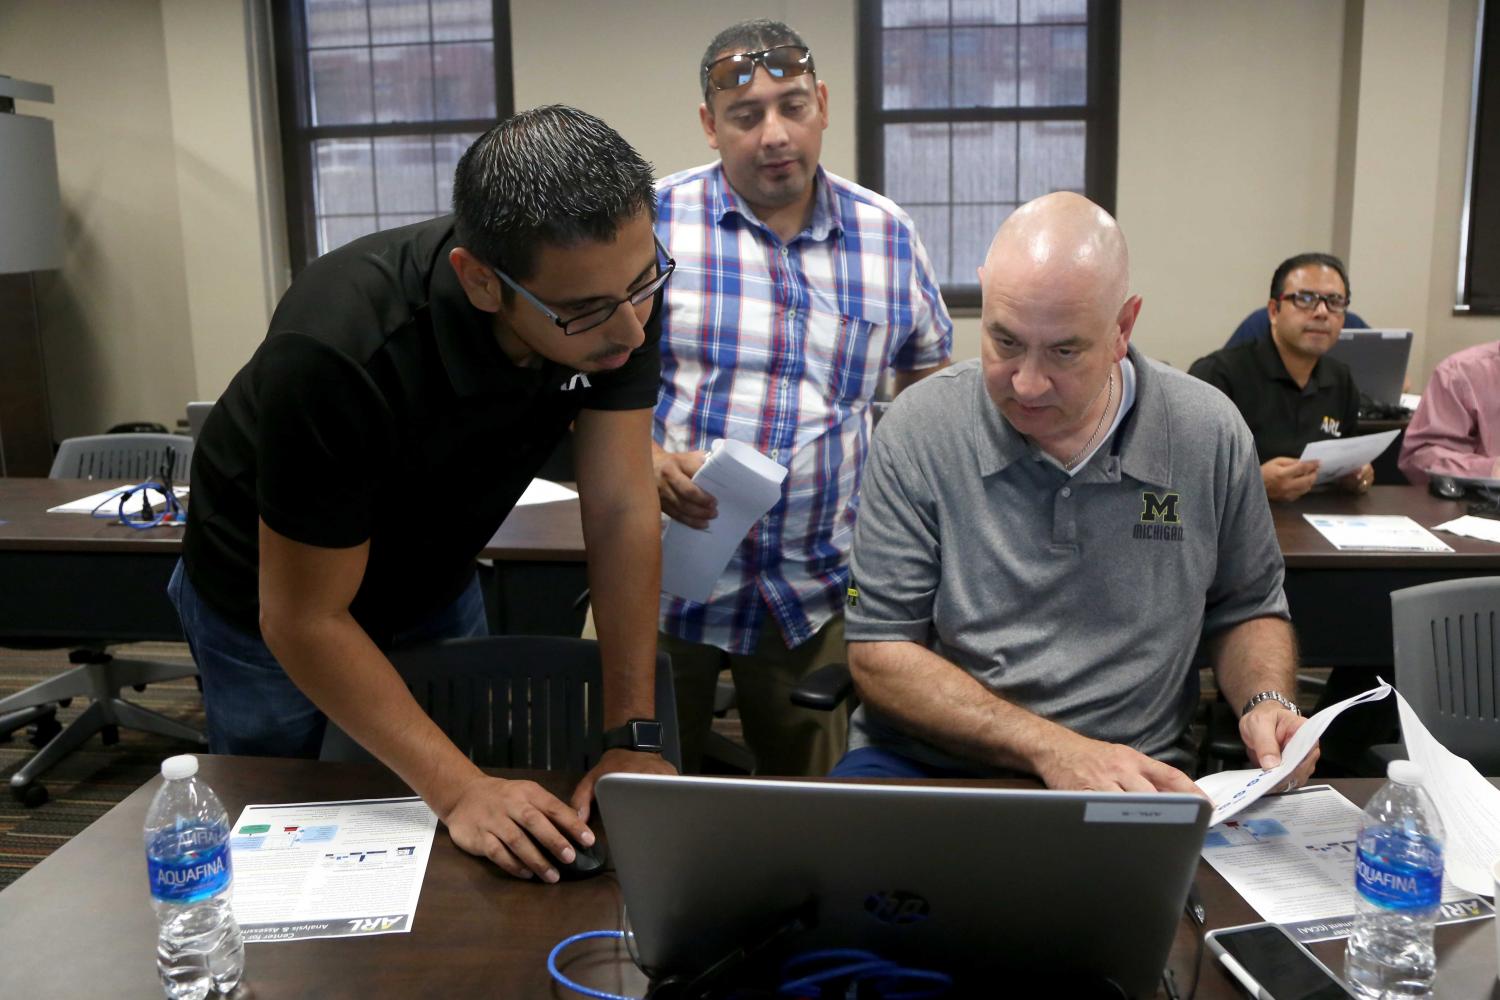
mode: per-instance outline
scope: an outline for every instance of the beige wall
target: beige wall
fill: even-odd
[[[1245,312],[1263,303],[1270,271],[1282,257],[1302,249],[1332,248],[1350,257],[1356,302],[1366,318],[1419,331],[1412,375],[1419,385],[1435,362],[1460,347],[1500,337],[1500,321],[1452,315],[1477,0],[1414,4],[1395,0],[1261,0],[1255,4],[1131,0],[1123,5],[1118,212],[1131,244],[1136,286],[1146,299],[1137,341],[1149,353],[1182,367],[1220,344]],[[211,398],[258,344],[285,269],[274,139],[256,115],[271,108],[266,79],[246,40],[268,0],[74,0],[64,8],[48,0],[0,0],[0,72],[54,84],[59,104],[44,111],[56,120],[69,251],[63,270],[40,281],[49,380],[59,435],[91,432],[125,418],[174,421],[187,398]],[[604,0],[511,0],[516,106],[562,101],[590,109],[617,127],[664,173],[711,159],[697,123],[696,61],[709,36],[731,20],[758,14],[791,20],[808,38],[833,98],[823,163],[847,177],[855,174],[855,0],[811,0],[803,3],[666,0],[647,6]],[[956,356],[978,353],[978,319],[959,317]]]
[[[623,4],[615,0],[511,0],[516,108],[520,109],[548,103],[567,103],[594,113],[618,129],[663,175],[710,161],[717,155],[707,147],[699,122],[698,67],[703,50],[719,30],[747,17],[770,17],[793,25],[815,54],[819,76],[830,91],[830,128],[825,135],[822,162],[831,171],[852,178],[855,173],[855,0],[812,0],[799,3],[733,0],[665,0],[647,5]]]
[[[1448,15],[1435,191],[1429,211],[1434,221],[1434,236],[1430,267],[1430,296],[1423,329],[1427,345],[1419,367],[1410,372],[1415,384],[1421,385],[1437,363],[1457,350],[1500,339],[1500,317],[1458,316],[1454,312],[1466,150],[1468,141],[1477,0],[1452,0]],[[1490,4],[1490,16],[1497,16],[1497,6]]]
[[[1123,7],[1117,213],[1131,249],[1134,284],[1144,302],[1134,341],[1144,352],[1182,368],[1223,343],[1249,310],[1265,304],[1269,278],[1277,263],[1294,252],[1329,248],[1333,233],[1343,18],[1342,4],[1276,0],[1253,3],[1194,3],[1181,0],[1129,0]]]
[[[148,419],[171,424],[194,391],[194,363],[189,334],[189,313],[160,0],[77,0],[67,3],[0,1],[0,73],[54,85],[56,104],[27,106],[26,110],[54,119],[64,213],[65,260],[61,269],[38,276],[39,306],[55,432],[59,437],[97,433],[116,421]]]
[[[194,365],[194,399],[216,399],[264,335],[274,303],[271,248],[284,242],[281,226],[268,231],[262,223],[281,216],[281,200],[262,196],[261,168],[266,150],[259,149],[252,121],[252,89],[257,83],[246,43],[246,7],[234,1],[161,0],[167,79],[189,318],[187,333]],[[268,204],[277,207],[274,215],[263,210]]]

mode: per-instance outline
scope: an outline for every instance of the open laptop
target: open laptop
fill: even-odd
[[[204,402],[190,402],[186,404],[186,410],[190,436],[194,441],[198,439],[207,416],[214,404],[213,400]]]
[[[1344,329],[1328,354],[1349,366],[1355,384],[1361,395],[1384,407],[1391,408],[1399,407],[1413,336],[1410,330],[1386,329]]]
[[[694,975],[767,932],[811,900],[815,925],[784,940],[784,954],[831,947],[863,948],[902,964],[948,972],[980,988],[1032,974],[1054,982],[1110,980],[1132,997],[1155,994],[1199,856],[1211,808],[1206,800],[1183,794],[1082,793],[964,787],[683,777],[613,773],[602,777],[596,790],[639,962],[649,976]]]

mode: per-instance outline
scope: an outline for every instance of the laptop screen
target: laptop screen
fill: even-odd
[[[1344,329],[1328,354],[1349,366],[1356,387],[1361,394],[1382,405],[1392,407],[1399,405],[1413,338],[1413,331],[1390,329]]]
[[[996,976],[1038,975],[1055,984],[1064,975],[1114,982],[1131,996],[1155,992],[1198,860],[1210,810],[1207,801],[1191,795],[1060,792],[961,786],[671,777],[618,773],[601,778],[597,794],[639,961],[649,975],[696,975],[730,953],[768,934],[808,907],[812,924],[778,943],[790,954],[829,947],[866,949],[894,962],[948,973],[962,982],[995,985]]]

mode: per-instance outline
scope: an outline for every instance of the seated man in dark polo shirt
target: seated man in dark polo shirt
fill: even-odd
[[[559,878],[553,863],[523,833],[565,862],[574,856],[565,836],[591,844],[585,822],[594,781],[607,770],[672,771],[657,754],[612,748],[565,805],[534,783],[488,778],[454,746],[411,698],[383,651],[400,645],[487,632],[474,561],[570,423],[576,422],[577,473],[598,633],[604,665],[604,725],[652,717],[659,563],[659,510],[651,464],[651,419],[659,382],[659,292],[672,268],[653,237],[653,170],[612,128],[582,112],[558,106],[526,111],[490,129],[463,154],[454,180],[455,215],[372,235],[322,256],[300,274],[274,313],[268,337],[215,404],[197,443],[184,556],[169,586],[203,680],[211,751],[219,753],[315,757],[328,716],[399,775],[436,811],[459,846],[521,877]]]
[[[1328,253],[1304,253],[1285,260],[1274,272],[1268,308],[1272,336],[1221,349],[1193,363],[1189,373],[1218,387],[1235,403],[1251,430],[1261,462],[1261,475],[1270,500],[1294,501],[1314,487],[1319,463],[1299,459],[1308,442],[1356,435],[1359,395],[1347,365],[1325,355],[1339,339],[1349,302],[1349,287],[1343,262]],[[1341,487],[1360,494],[1373,483],[1373,468],[1369,464],[1337,481]]]
[[[1283,567],[1249,432],[1222,394],[1128,347],[1142,299],[1130,294],[1127,249],[1114,219],[1080,195],[1058,192],[1022,206],[1003,223],[982,268],[982,358],[938,372],[900,394],[877,430],[862,489],[846,618],[849,665],[862,702],[851,721],[850,751],[831,773],[841,776],[954,776],[1026,771],[1057,789],[1191,791],[1189,722],[1198,698],[1197,646],[1208,642],[1220,688],[1240,715],[1240,732],[1253,761],[1270,768],[1303,721],[1294,707],[1295,650],[1282,589]],[[1291,780],[1298,783],[1311,771],[1313,754]]]

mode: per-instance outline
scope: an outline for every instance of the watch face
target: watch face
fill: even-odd
[[[663,744],[663,734],[664,728],[661,722],[654,721],[635,721],[631,723],[634,746],[639,749],[646,749],[659,750]]]

